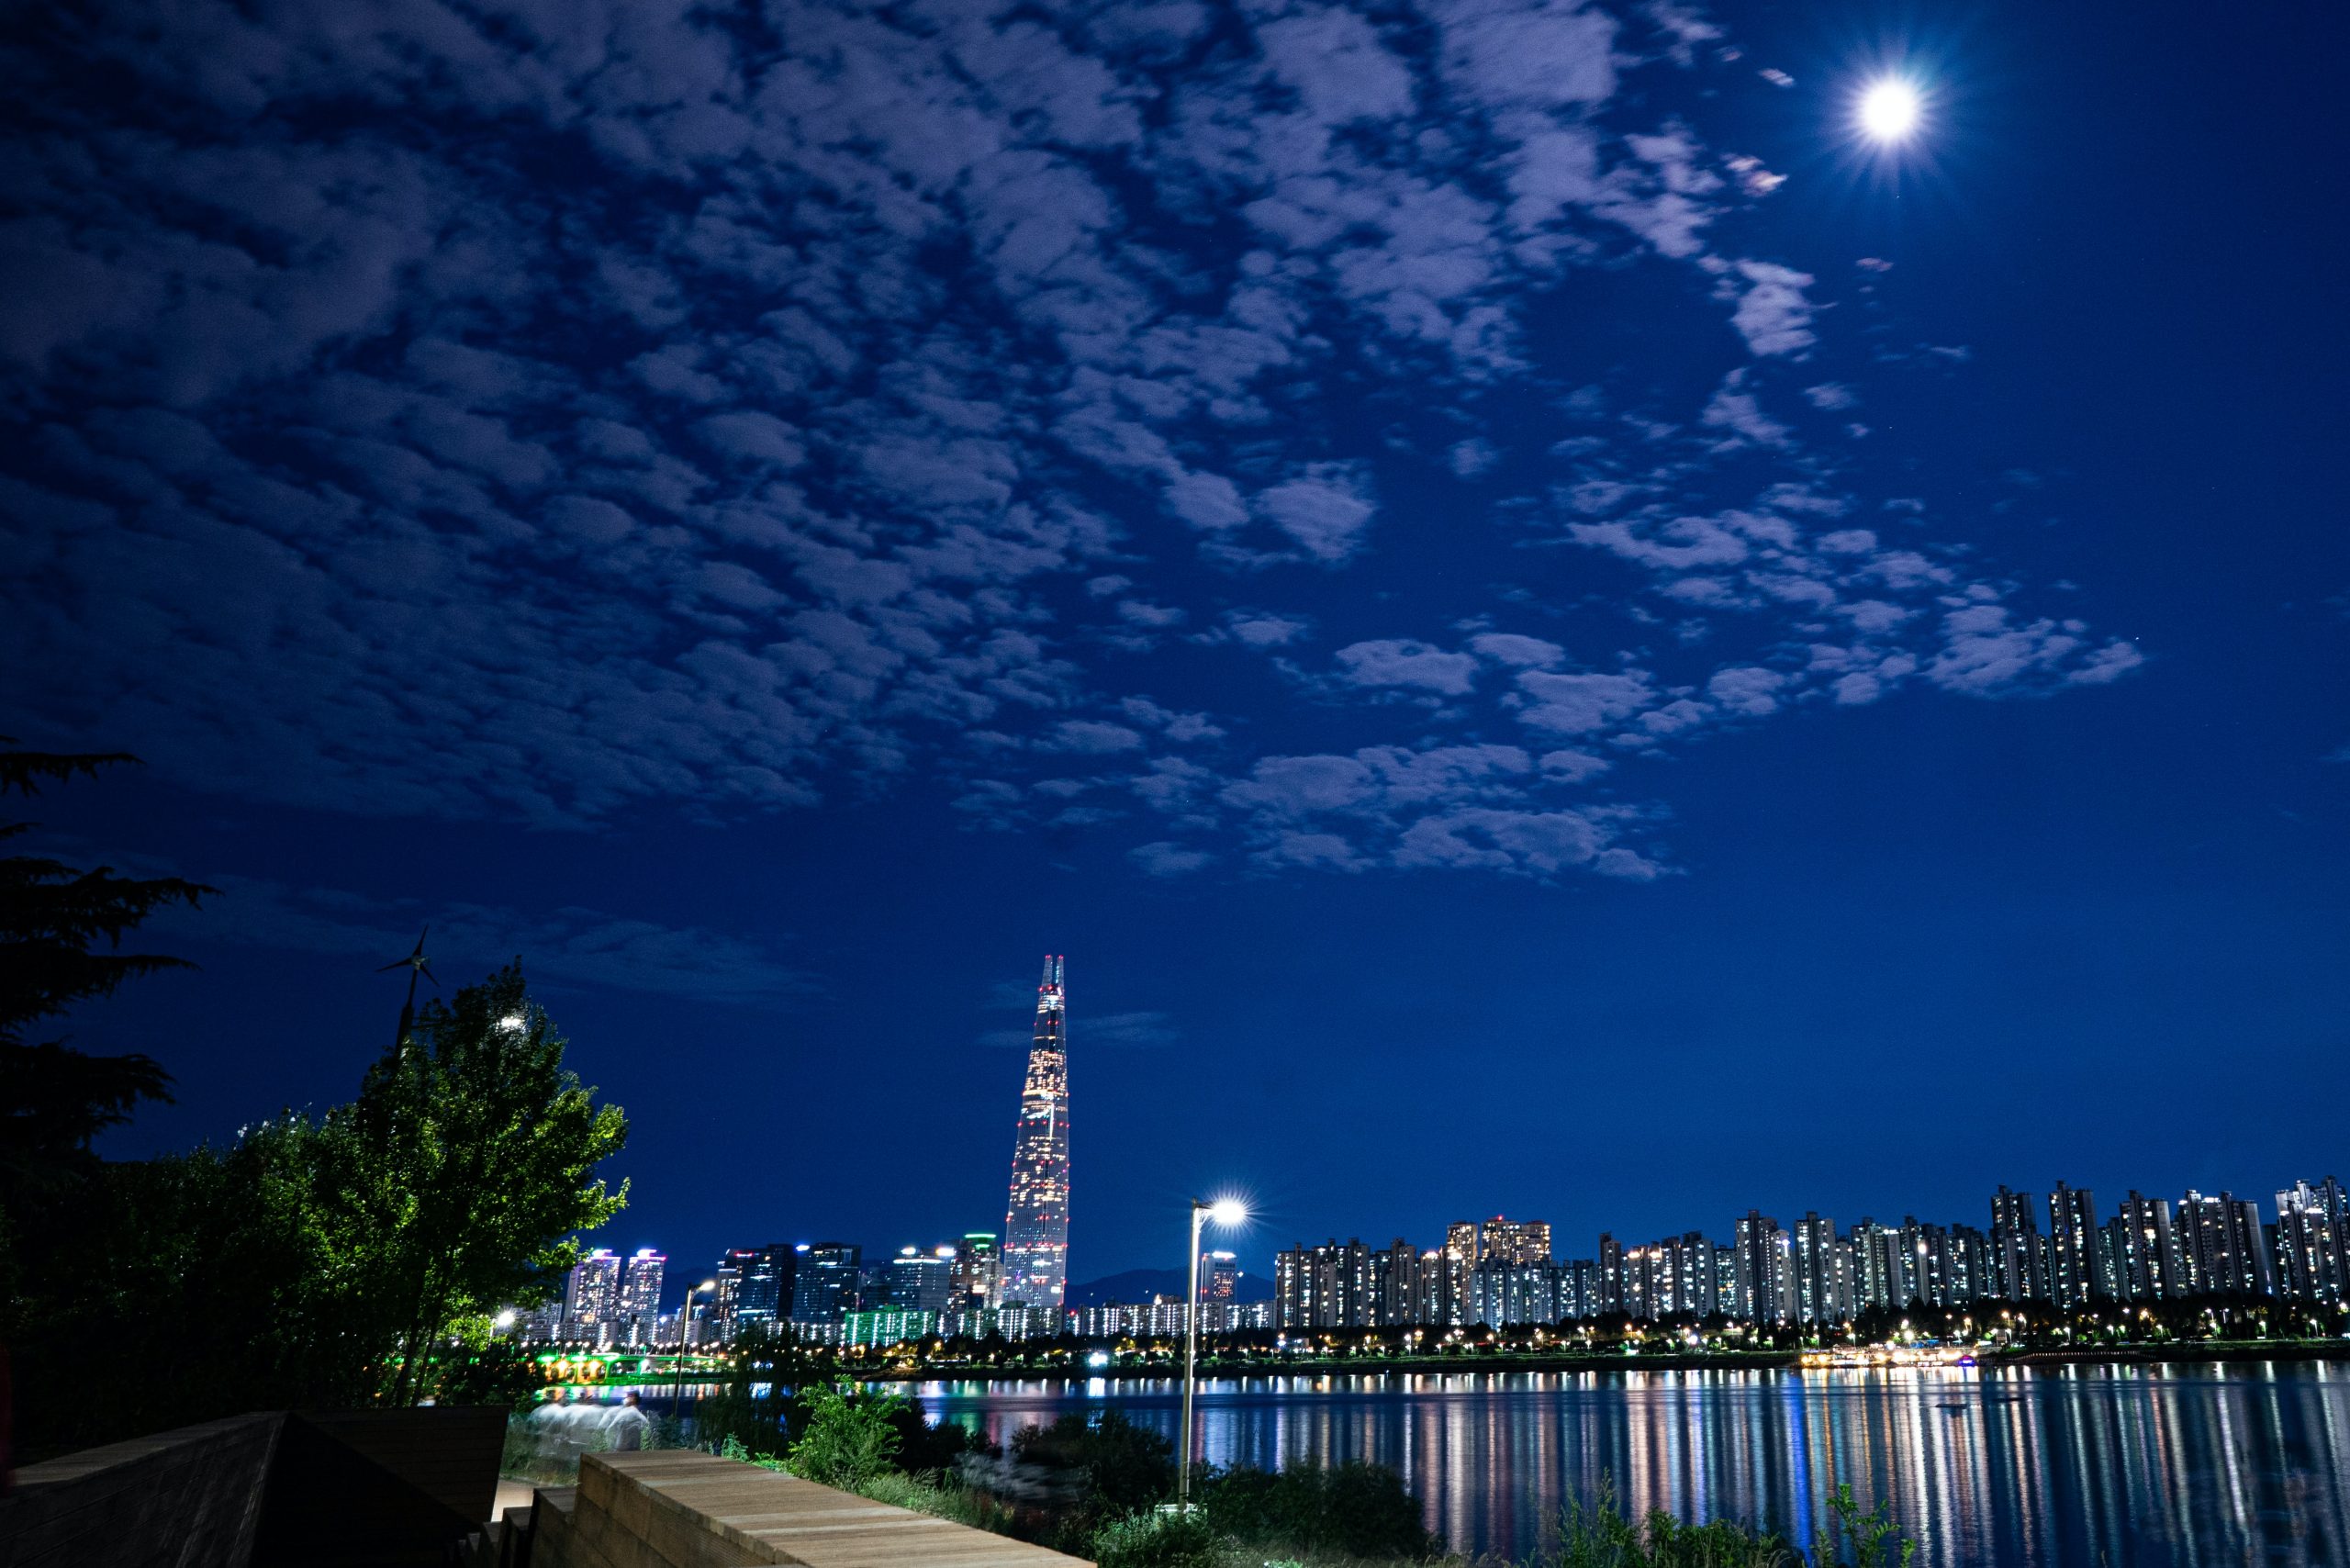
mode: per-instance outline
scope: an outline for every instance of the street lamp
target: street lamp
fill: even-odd
[[[688,1333],[693,1297],[698,1293],[715,1292],[718,1282],[713,1279],[688,1287],[678,1317],[678,1341],[673,1389],[673,1410],[679,1423],[679,1434],[682,1441],[683,1423],[683,1386]]]
[[[1181,1417],[1181,1451],[1179,1465],[1179,1508],[1187,1512],[1190,1501],[1190,1480],[1193,1446],[1193,1416],[1199,1309],[1199,1268],[1203,1221],[1211,1219],[1221,1227],[1233,1228],[1245,1224],[1248,1216],[1246,1205],[1235,1197],[1204,1202],[1194,1197],[1190,1205],[1191,1218],[1187,1271],[1189,1275],[1185,1374]]]

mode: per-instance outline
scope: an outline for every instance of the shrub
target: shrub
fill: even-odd
[[[1806,1559],[1783,1538],[1721,1519],[1688,1525],[1658,1509],[1636,1523],[1618,1509],[1609,1489],[1589,1504],[1572,1500],[1561,1517],[1558,1549],[1542,1556],[1543,1568],[1804,1568]],[[1891,1519],[1886,1503],[1862,1514],[1848,1484],[1839,1484],[1824,1504],[1830,1521],[1816,1533],[1810,1568],[1907,1568],[1917,1547]]]
[[[1049,1428],[1025,1427],[1013,1436],[1012,1447],[1018,1460],[1056,1469],[1078,1471],[1083,1476],[1086,1510],[1113,1518],[1150,1508],[1170,1495],[1174,1481],[1173,1443],[1164,1435],[1136,1425],[1117,1410],[1104,1410],[1089,1418],[1083,1412],[1063,1413]]]
[[[1275,1473],[1242,1468],[1212,1475],[1202,1491],[1203,1513],[1216,1530],[1244,1543],[1286,1547],[1307,1552],[1416,1560],[1441,1553],[1443,1544],[1424,1529],[1421,1506],[1392,1469],[1356,1461],[1327,1467],[1297,1466]]]
[[[1000,1534],[1012,1534],[1013,1511],[985,1492],[956,1484],[934,1474],[912,1475],[886,1471],[857,1488],[860,1495],[878,1502],[913,1510]]]
[[[799,1400],[807,1415],[800,1437],[789,1450],[788,1461],[793,1474],[824,1484],[855,1491],[888,1470],[901,1440],[891,1418],[901,1398],[857,1394],[847,1387],[816,1386],[802,1391]]]
[[[1556,1555],[1545,1554],[1545,1568],[1800,1568],[1800,1561],[1782,1539],[1771,1534],[1760,1535],[1725,1519],[1688,1526],[1662,1510],[1652,1510],[1643,1521],[1635,1522],[1617,1508],[1611,1494],[1605,1492],[1591,1505],[1571,1501],[1561,1520],[1561,1537]]]
[[[1091,1551],[1099,1568],[1218,1568],[1220,1537],[1200,1511],[1183,1515],[1151,1513],[1134,1514],[1102,1527],[1091,1538]]]

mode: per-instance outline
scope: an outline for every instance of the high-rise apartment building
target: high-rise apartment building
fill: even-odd
[[[1358,1238],[1340,1244],[1334,1239],[1310,1249],[1302,1246],[1275,1255],[1275,1326],[1281,1328],[1364,1327],[1378,1323],[1375,1261],[1392,1257],[1392,1249],[1375,1254]]]
[[[1383,1326],[1408,1326],[1427,1321],[1419,1314],[1421,1250],[1401,1237],[1373,1257],[1374,1323]]]
[[[1751,1210],[1736,1223],[1735,1232],[1737,1295],[1740,1316],[1753,1322],[1785,1323],[1795,1316],[1794,1275],[1791,1239],[1776,1220]]]
[[[1049,955],[1045,961],[1017,1131],[1005,1233],[1001,1304],[1060,1311],[1066,1296],[1070,1174],[1068,1069],[1063,958]]]
[[[657,1310],[666,1270],[666,1257],[650,1248],[642,1249],[626,1260],[621,1292],[621,1310],[629,1316],[648,1315]]]
[[[2073,1189],[2060,1180],[2050,1196],[2049,1296],[2060,1309],[2070,1311],[2085,1307],[2105,1294],[2097,1265],[2097,1237],[2099,1227],[2092,1192],[2085,1189]]]
[[[1598,1239],[1597,1249],[1598,1284],[1601,1314],[1628,1311],[1627,1300],[1625,1249],[1608,1232],[1603,1232]]]
[[[2036,1222],[2036,1200],[2031,1193],[2014,1192],[2002,1184],[1992,1198],[1991,1258],[1994,1288],[1991,1294],[2000,1299],[2014,1301],[2044,1300],[2049,1294],[2045,1248]]]
[[[567,1339],[607,1346],[614,1342],[621,1309],[622,1260],[610,1249],[597,1249],[574,1265],[565,1284],[564,1337]]]
[[[2191,1294],[2269,1294],[2274,1293],[2274,1271],[2256,1204],[2224,1192],[2213,1198],[2189,1189],[2177,1209],[2175,1230],[2181,1257],[2182,1271]]]
[[[2182,1263],[2173,1224],[2171,1204],[2165,1200],[2148,1199],[2133,1189],[2129,1192],[2120,1207],[2117,1268],[2120,1298],[2133,1301],[2154,1301],[2185,1294]]]
[[[837,1324],[845,1312],[856,1306],[861,1266],[861,1247],[856,1244],[829,1241],[797,1245],[789,1319],[797,1325],[827,1326]]]
[[[1873,1308],[1885,1308],[1893,1305],[1895,1283],[1891,1266],[1897,1250],[1897,1238],[1888,1242],[1887,1238],[1896,1236],[1866,1215],[1847,1232],[1841,1248],[1845,1255],[1851,1314]]]
[[[1952,1225],[1942,1236],[1947,1250],[1942,1268],[1946,1297],[1940,1305],[1955,1307],[1997,1297],[1992,1245],[1983,1231],[1967,1224]]]
[[[1846,1254],[1839,1243],[1834,1221],[1809,1211],[1795,1228],[1792,1246],[1796,1285],[1796,1317],[1808,1326],[1839,1322],[1847,1315],[1846,1299],[1848,1292]]]
[[[2338,1180],[2330,1176],[2315,1186],[2304,1181],[2277,1193],[2278,1290],[2281,1294],[2315,1303],[2338,1304],[2350,1298],[2350,1198]]]
[[[1449,1223],[1442,1253],[1441,1299],[1439,1305],[1439,1318],[1444,1325],[1458,1326],[1472,1321],[1473,1307],[1472,1273],[1479,1259],[1479,1229],[1475,1223],[1463,1221]]]
[[[1199,1261],[1198,1298],[1203,1303],[1221,1305],[1235,1300],[1242,1271],[1233,1252],[1210,1250],[1202,1252]]]
[[[1549,1263],[1551,1259],[1551,1235],[1549,1222],[1512,1222],[1498,1215],[1482,1225],[1477,1260],[1495,1259],[1511,1263]]]

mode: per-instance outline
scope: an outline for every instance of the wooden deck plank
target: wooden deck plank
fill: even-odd
[[[1083,1568],[1080,1560],[964,1525],[883,1504],[745,1463],[684,1450],[588,1455],[583,1461],[576,1506],[582,1515],[565,1533],[602,1561],[654,1568],[700,1568],[708,1563],[793,1564],[802,1568]]]

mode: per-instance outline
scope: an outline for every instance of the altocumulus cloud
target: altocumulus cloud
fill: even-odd
[[[658,0],[554,6],[96,3],[16,28],[0,361],[20,433],[0,454],[0,651],[55,734],[134,743],[184,782],[338,810],[501,817],[583,828],[650,805],[722,813],[806,807],[842,789],[938,775],[975,826],[1096,823],[1159,876],[1221,864],[1656,875],[1621,758],[1810,704],[1874,702],[1914,684],[1991,699],[2110,681],[2138,661],[2130,646],[2011,604],[1954,543],[1885,542],[1843,520],[1883,505],[1847,478],[1822,411],[1848,405],[1812,271],[1747,240],[1779,178],[1705,137],[1707,95],[1758,88],[1724,29],[1687,6],[1618,10],[1574,0],[1425,0],[1398,6],[782,5],[722,12]],[[1687,270],[1686,308],[1716,312],[1721,356],[1696,398],[1566,384],[1527,324],[1580,268]],[[1282,745],[1282,711],[1217,712],[1230,674],[1182,660],[1254,661],[1293,702],[1357,727],[1340,749]],[[655,936],[612,935],[581,913],[554,946],[668,974]],[[1409,546],[1434,530],[1486,599],[1422,597]],[[1440,518],[1393,500],[1427,473],[1488,498]]]

